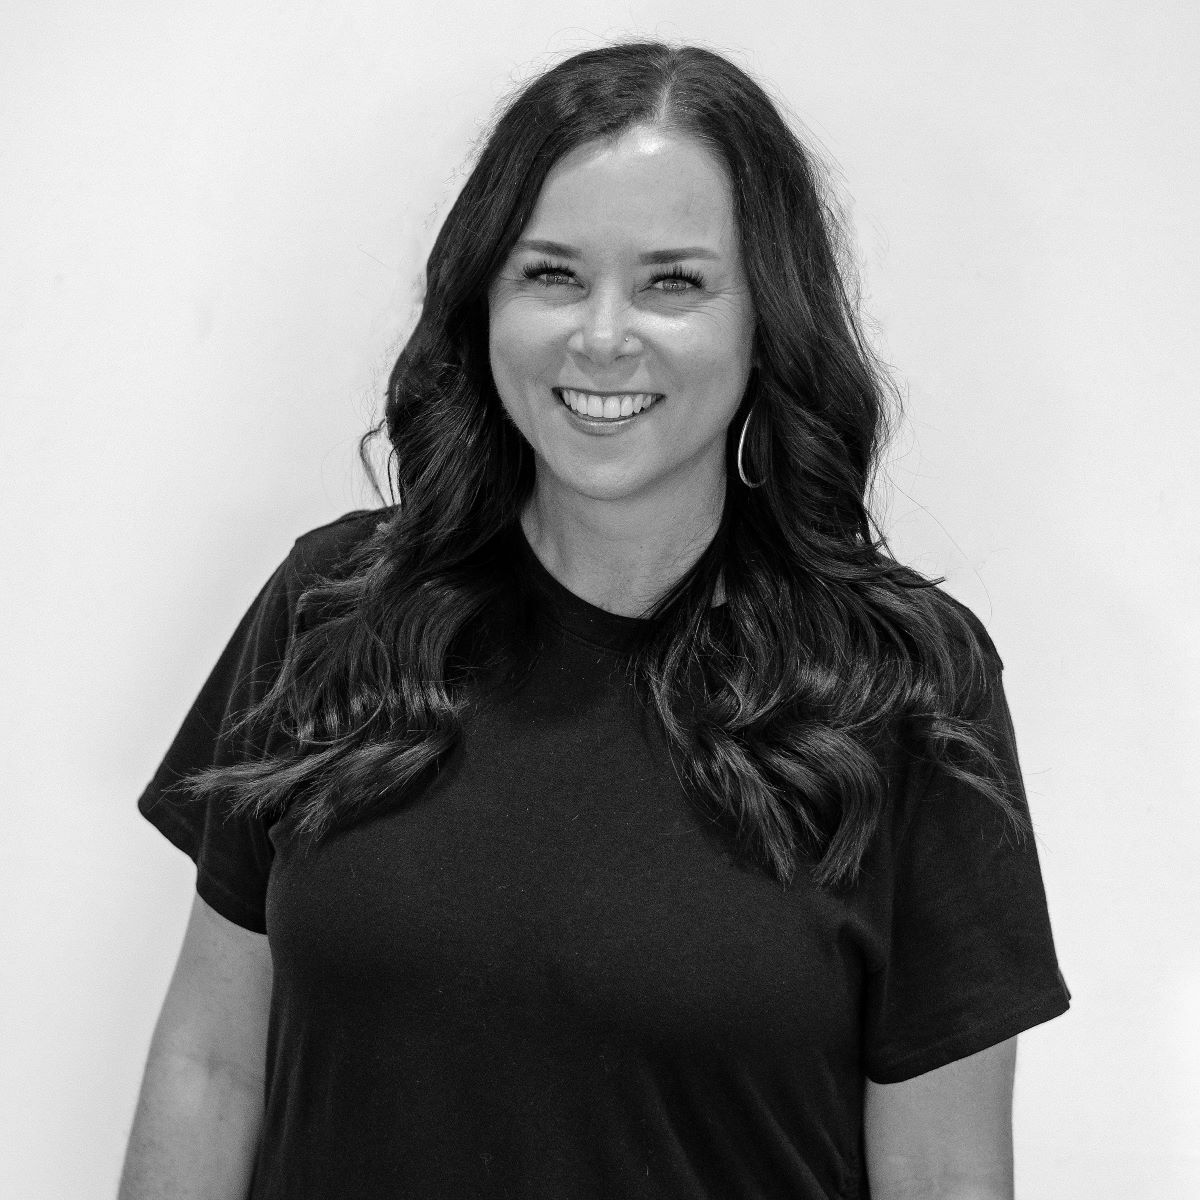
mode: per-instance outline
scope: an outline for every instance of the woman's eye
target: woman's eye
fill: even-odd
[[[692,285],[685,282],[674,277],[668,277],[664,279],[655,281],[654,286],[660,290],[671,292],[688,290]]]
[[[524,278],[548,286],[573,282],[574,277],[567,268],[551,263],[542,262],[526,265],[522,271]]]
[[[657,276],[654,281],[655,288],[660,284],[668,285],[658,289],[667,292],[685,292],[694,288],[703,288],[705,282],[699,275],[681,268],[677,268]]]

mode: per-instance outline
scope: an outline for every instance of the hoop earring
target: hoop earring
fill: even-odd
[[[752,482],[747,478],[743,466],[743,450],[750,418],[753,412],[753,405],[745,419],[739,440],[737,452],[737,465],[738,473],[742,483],[748,488],[754,489],[763,486],[764,481]]]

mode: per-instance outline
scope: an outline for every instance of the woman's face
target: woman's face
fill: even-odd
[[[503,405],[536,454],[538,489],[544,502],[631,501],[635,509],[677,516],[722,502],[726,431],[745,391],[752,363],[755,315],[744,271],[729,184],[722,167],[707,149],[690,137],[650,127],[634,127],[613,144],[589,143],[559,160],[547,178],[529,222],[489,291],[489,343],[492,374]]]

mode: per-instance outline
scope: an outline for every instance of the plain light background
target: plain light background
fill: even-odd
[[[1198,462],[1198,23],[1193,3],[965,2],[864,4],[855,0],[443,3],[92,4],[26,0],[1,16],[0,375],[3,631],[0,883],[0,1195],[29,1200],[113,1194],[148,1041],[191,903],[192,865],[134,813],[134,802],[240,615],[298,533],[370,501],[354,453],[415,310],[424,259],[494,106],[517,82],[572,52],[628,34],[701,42],[730,55],[787,103],[837,169],[860,243],[867,312],[907,394],[908,419],[890,455],[886,522],[899,552],[977,610],[1002,652],[1072,1013],[1022,1036],[1017,1088],[1018,1194],[1025,1200],[1191,1200],[1200,1193],[1200,842],[1194,762],[1200,748]]]

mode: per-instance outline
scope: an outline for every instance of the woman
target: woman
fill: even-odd
[[[393,369],[384,424],[394,450],[395,507],[351,515],[302,537],[248,611],[139,805],[198,864],[196,902],[153,1043],[126,1167],[123,1196],[369,1197],[814,1197],[1011,1195],[1010,1104],[1016,1034],[1066,1010],[994,647],[973,615],[884,552],[863,504],[882,427],[884,383],[863,342],[838,264],[835,232],[807,155],[760,88],[726,60],[704,50],[638,42],[576,55],[526,86],[502,115],[435,243],[421,320]]]

